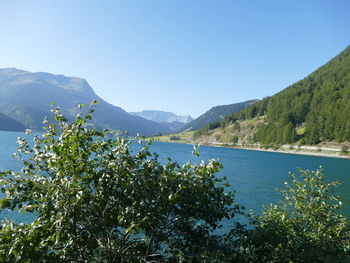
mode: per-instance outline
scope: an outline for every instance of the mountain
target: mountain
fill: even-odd
[[[305,78],[288,87],[277,94],[271,97],[266,98],[238,112],[228,116],[220,123],[222,127],[228,126],[238,120],[254,119],[265,120],[265,122],[256,129],[253,140],[265,145],[270,144],[281,144],[299,142],[302,144],[314,144],[330,142],[350,142],[350,45],[345,50]]]
[[[226,105],[216,106],[212,108],[197,118],[193,120],[182,128],[181,130],[183,131],[188,130],[196,130],[201,128],[211,123],[218,121],[222,119],[226,116],[233,113],[241,110],[249,105],[250,105],[256,102],[258,100],[251,100],[243,102]]]
[[[99,103],[94,115],[94,124],[100,128],[120,129],[122,132],[127,131],[132,135],[139,133],[143,135],[151,135],[171,131],[167,125],[147,120],[137,116],[132,116],[119,107],[111,105],[98,96],[84,79],[75,77],[68,77],[61,75],[55,75],[43,72],[33,73],[13,68],[8,68],[4,69],[0,69],[0,112],[10,118],[24,126],[33,129],[38,130],[42,130],[42,121],[45,116],[51,116],[49,112],[50,106],[52,101],[61,108],[64,114],[69,118],[73,118],[78,110],[77,105],[82,103],[88,105],[96,99]],[[5,121],[0,119],[1,128],[6,129]],[[17,126],[16,130],[22,130],[22,126]]]
[[[169,123],[174,122],[183,123],[187,123],[193,120],[193,118],[189,115],[185,115],[183,116],[177,115],[171,112],[160,111],[156,110],[144,110],[141,112],[129,112],[129,114],[136,116],[137,116],[150,120],[162,123],[163,122]]]
[[[9,117],[4,114],[0,113],[0,130],[5,131],[23,131],[27,128],[24,125],[17,121]]]
[[[182,128],[187,123],[188,123],[194,119],[189,115],[182,115],[184,116],[174,114],[174,113],[166,111],[150,110],[143,110],[145,111],[137,112],[129,112],[129,114],[140,117],[163,124],[164,125],[168,128],[169,132],[164,132],[167,133],[172,132],[176,132]]]

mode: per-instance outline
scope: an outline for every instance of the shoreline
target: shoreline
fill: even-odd
[[[333,158],[350,159],[350,152],[344,156],[341,152],[341,149],[321,147],[321,148],[314,146],[302,146],[299,148],[295,146],[289,145],[283,145],[277,149],[266,148],[268,149],[261,148],[257,146],[241,145],[233,145],[222,143],[212,143],[185,141],[181,140],[175,141],[169,141],[153,140],[153,142],[181,143],[185,144],[215,147],[226,148],[239,149],[255,151],[270,152],[289,154],[303,155]],[[289,148],[292,147],[292,149]]]
[[[324,151],[301,150],[293,149],[295,150],[287,149],[277,149],[275,150],[270,148],[266,149],[261,148],[257,147],[245,146],[222,146],[206,145],[208,146],[219,147],[228,148],[239,149],[255,151],[268,152],[280,153],[287,154],[302,155],[313,156],[322,157],[333,158],[350,159],[350,155],[342,155],[338,152],[332,151],[322,150]],[[207,144],[202,144],[205,145]]]

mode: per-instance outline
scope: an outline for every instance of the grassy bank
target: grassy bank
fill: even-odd
[[[162,142],[169,142],[186,143],[190,143],[190,144],[194,143],[193,141],[193,137],[194,131],[189,131],[191,132],[184,132],[173,134],[169,134],[165,135],[148,137],[147,140],[150,140]]]

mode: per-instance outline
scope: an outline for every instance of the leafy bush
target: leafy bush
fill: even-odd
[[[206,125],[206,127],[199,129],[195,131],[192,137],[194,141],[195,140],[199,138],[199,137],[203,135],[207,135],[208,131],[208,127]]]
[[[212,159],[208,163],[194,164],[188,163],[182,166],[170,160],[165,165],[159,162],[156,154],[151,154],[147,144],[134,154],[130,150],[131,142],[122,137],[110,138],[107,131],[102,132],[95,129],[88,129],[85,124],[90,120],[93,112],[94,102],[86,115],[78,114],[74,122],[69,124],[58,108],[54,111],[57,124],[46,124],[46,132],[40,137],[34,135],[34,144],[32,148],[25,139],[19,139],[19,149],[24,166],[20,173],[12,171],[1,172],[1,184],[5,196],[0,203],[1,208],[36,214],[34,222],[26,224],[18,224],[3,220],[0,232],[0,262],[139,262],[162,261],[172,262],[204,260],[221,256],[221,237],[213,234],[214,230],[221,228],[220,222],[224,218],[230,219],[240,210],[240,206],[233,206],[233,193],[224,193],[223,180],[217,178],[213,175],[220,170],[222,164]]]
[[[238,136],[232,136],[231,141],[231,142],[235,144],[238,143],[238,138],[239,140]]]
[[[342,204],[338,197],[332,194],[334,186],[338,184],[337,182],[327,183],[323,175],[322,170],[312,171],[306,171],[300,170],[300,175],[290,174],[292,184],[286,183],[286,189],[281,192],[285,198],[280,205],[272,205],[263,211],[263,215],[254,217],[256,228],[246,237],[244,245],[247,257],[252,262],[343,262],[349,256],[350,242],[350,234],[346,219],[337,213]]]
[[[236,131],[240,130],[241,129],[240,125],[238,121],[235,121],[233,126],[233,130]]]

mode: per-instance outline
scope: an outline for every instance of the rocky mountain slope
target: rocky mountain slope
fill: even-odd
[[[44,117],[49,115],[50,104],[54,101],[57,106],[60,106],[64,113],[69,118],[73,118],[78,109],[76,105],[82,103],[88,105],[94,100],[98,100],[99,104],[94,115],[94,124],[101,128],[117,129],[121,131],[128,131],[132,135],[139,133],[143,135],[150,135],[170,131],[167,125],[155,122],[136,116],[132,116],[119,107],[112,105],[108,103],[98,96],[84,79],[75,77],[69,77],[40,72],[33,73],[13,68],[8,68],[4,69],[0,69],[0,113],[17,122],[26,127],[37,130],[41,130]],[[8,121],[0,119],[0,127],[6,126]],[[18,125],[15,129],[22,130],[22,126]]]

